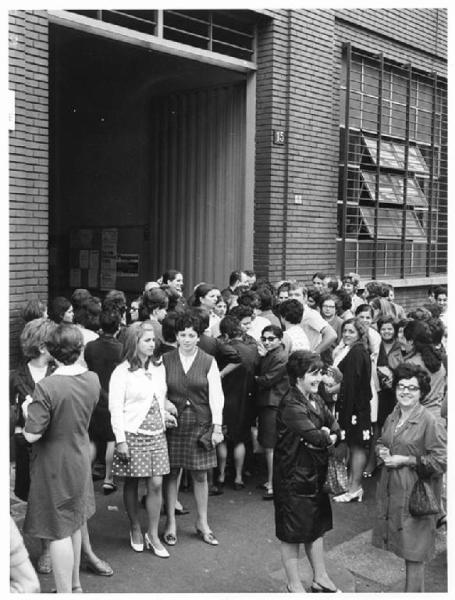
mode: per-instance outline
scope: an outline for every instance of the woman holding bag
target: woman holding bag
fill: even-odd
[[[162,357],[165,367],[168,398],[176,407],[178,414],[178,426],[168,432],[168,445],[171,473],[165,478],[166,512],[167,518],[163,540],[169,545],[175,545],[177,541],[175,514],[178,475],[181,468],[191,471],[197,513],[196,534],[207,544],[215,546],[219,544],[208,523],[207,509],[208,503],[208,494],[207,471],[217,465],[215,446],[223,441],[222,426],[222,417],[224,398],[219,370],[213,357],[205,353],[198,347],[200,324],[198,318],[190,313],[184,313],[175,320],[175,327],[178,349],[167,353]]]
[[[430,390],[430,377],[420,366],[404,363],[395,368],[393,384],[397,400],[397,404],[385,423],[376,447],[377,455],[384,464],[377,490],[377,501],[378,511],[377,518],[373,531],[373,545],[391,551],[405,560],[406,570],[405,592],[424,592],[424,563],[433,557],[437,515],[411,516],[409,509],[409,499],[416,481],[420,478],[425,479],[430,485],[438,501],[441,487],[440,480],[446,469],[446,431],[435,416],[421,404]]]
[[[328,464],[328,448],[338,442],[340,429],[332,414],[318,394],[318,387],[322,379],[321,371],[324,366],[318,354],[307,351],[296,351],[290,355],[287,367],[290,385],[278,408],[277,421],[277,441],[275,447],[273,480],[276,534],[281,543],[281,556],[287,579],[287,591],[297,593],[305,591],[300,579],[298,565],[300,544],[304,544],[305,550],[313,570],[312,592],[334,592],[338,591],[327,573],[323,553],[323,535],[332,528],[332,513],[329,497],[324,488]]]

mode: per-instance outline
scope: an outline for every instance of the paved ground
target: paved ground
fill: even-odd
[[[219,547],[209,547],[196,537],[194,529],[195,510],[193,496],[188,492],[181,492],[181,500],[191,510],[190,514],[178,517],[178,544],[170,549],[171,559],[162,560],[149,553],[136,554],[130,549],[128,539],[128,525],[120,490],[109,496],[102,495],[99,482],[95,482],[97,513],[89,523],[93,547],[99,556],[109,561],[116,572],[113,577],[107,578],[83,572],[81,578],[85,592],[102,593],[277,593],[285,591],[285,579],[280,559],[279,544],[274,535],[273,503],[262,500],[262,491],[256,487],[263,480],[256,476],[248,481],[246,490],[234,491],[227,485],[224,495],[209,498],[209,521],[220,542]],[[333,503],[334,529],[324,538],[329,573],[343,592],[401,592],[404,585],[404,562],[392,554],[373,548],[370,543],[375,506],[374,500],[375,478],[366,481],[364,502],[343,505]],[[426,568],[426,592],[447,592],[447,566],[446,535],[444,530],[438,536],[436,557]],[[26,505],[11,494],[11,511],[19,526],[23,523]],[[39,549],[36,541],[26,536],[25,541],[34,562]],[[311,582],[310,571],[306,559],[302,559],[302,579],[308,587]],[[42,592],[48,592],[53,586],[52,575],[40,576]],[[145,511],[142,512],[143,524],[145,529]]]

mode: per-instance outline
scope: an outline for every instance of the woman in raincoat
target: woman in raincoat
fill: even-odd
[[[406,570],[405,592],[424,592],[424,563],[433,557],[437,515],[413,517],[409,511],[409,498],[414,485],[419,476],[429,482],[438,500],[441,488],[440,480],[446,468],[446,433],[440,421],[426,408],[421,404],[430,390],[430,376],[419,366],[404,362],[395,369],[393,384],[396,394],[397,404],[385,423],[377,445],[377,454],[384,464],[377,490],[377,517],[373,531],[373,545],[391,551],[405,560]]]

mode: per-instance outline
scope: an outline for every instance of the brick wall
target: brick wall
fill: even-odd
[[[48,22],[44,11],[9,11],[9,89],[15,91],[15,129],[9,132],[9,196],[10,218],[10,365],[16,364],[19,356],[18,335],[23,324],[19,316],[20,310],[27,300],[38,297],[47,303],[48,243]]]
[[[447,11],[439,9],[367,10],[265,10],[270,19],[259,28],[258,43],[255,224],[254,265],[259,274],[275,282],[284,277],[308,280],[316,270],[336,272],[336,232],[338,187],[339,83],[341,63],[341,42],[350,41],[357,47],[374,52],[383,52],[389,58],[411,64],[426,71],[436,70],[443,77],[447,72]],[[273,129],[286,130],[287,139],[284,147],[272,144]],[[416,303],[422,294],[411,287]],[[295,194],[301,195],[302,204],[295,204]],[[408,302],[413,302],[410,294],[403,292]]]
[[[333,129],[332,114],[333,92],[332,85],[334,17],[330,11],[281,11],[269,11],[274,20],[263,25],[259,32],[258,48],[257,104],[256,159],[255,252],[255,268],[259,274],[275,281],[287,277],[307,279],[316,269],[335,269],[336,197],[337,130]],[[286,141],[283,147],[272,143],[273,130],[285,130]],[[295,194],[301,196],[302,204],[295,204]]]

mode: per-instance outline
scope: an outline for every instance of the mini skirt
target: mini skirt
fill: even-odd
[[[114,452],[113,469],[113,474],[118,477],[131,477],[144,478],[167,475],[170,471],[169,460],[166,436],[164,432],[154,435],[149,435],[138,433],[125,432],[130,458],[126,461],[121,459],[115,450]]]

